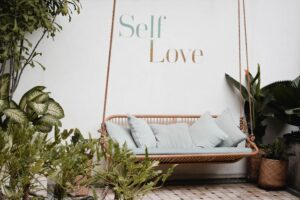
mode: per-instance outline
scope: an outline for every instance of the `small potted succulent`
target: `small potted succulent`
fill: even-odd
[[[268,189],[281,189],[285,187],[286,185],[286,180],[288,168],[287,154],[286,153],[285,146],[284,142],[282,138],[277,138],[274,143],[273,143],[269,145],[265,148],[265,154],[261,162],[258,184],[261,188]]]

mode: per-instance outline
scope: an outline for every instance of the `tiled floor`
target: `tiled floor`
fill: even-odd
[[[211,185],[189,186],[167,186],[157,190],[147,195],[143,200],[202,200],[238,200],[242,199],[253,200],[300,200],[299,198],[285,191],[268,191],[260,189],[252,184],[245,183],[241,184],[225,184]],[[113,195],[109,194],[105,200],[109,200],[113,199]]]

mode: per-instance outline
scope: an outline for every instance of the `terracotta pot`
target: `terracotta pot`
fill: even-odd
[[[261,162],[260,172],[259,175],[258,184],[261,188],[268,189],[281,189],[285,187],[286,185],[286,179],[287,175],[288,163],[286,160],[277,160],[265,158],[263,158]]]
[[[247,177],[249,181],[253,182],[257,182],[258,179],[260,166],[263,154],[264,154],[264,152],[263,150],[259,150],[259,153],[257,155],[249,157],[247,161]]]

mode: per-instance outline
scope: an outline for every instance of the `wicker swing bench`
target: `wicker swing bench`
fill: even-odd
[[[149,153],[148,158],[151,160],[156,160],[163,164],[174,163],[232,163],[240,160],[245,157],[254,156],[258,153],[258,149],[254,142],[253,130],[251,125],[251,134],[246,140],[245,148],[240,151],[236,151],[237,147],[229,147],[224,152],[222,148],[218,147],[210,149],[199,148],[195,151],[181,151],[180,149],[173,153],[169,152],[153,153],[149,148]],[[109,135],[106,126],[106,122],[111,122],[124,127],[128,127],[128,120],[127,115],[113,115],[106,118],[106,113],[110,68],[112,49],[114,27],[116,3],[116,0],[114,0],[113,5],[112,20],[110,36],[110,42],[107,68],[105,89],[103,110],[102,123],[100,131],[101,135],[101,141],[103,148],[105,148],[105,144]],[[198,115],[135,115],[135,117],[143,119],[149,124],[159,124],[168,125],[178,123],[186,123],[190,125],[196,121],[202,116]],[[240,78],[241,76],[241,48],[240,17],[240,0],[238,0],[238,17],[239,49],[239,60]],[[242,126],[245,125],[242,115],[242,97],[240,103],[240,126],[241,130],[246,128]],[[139,161],[145,159],[145,154],[140,152],[135,154]],[[246,51],[247,69],[249,69],[248,64],[247,37],[245,37]],[[245,4],[244,7],[244,21],[245,19]],[[245,33],[246,35],[246,25],[244,22]],[[248,102],[252,102],[250,98]],[[249,124],[252,125],[252,120]],[[250,121],[252,118],[250,115]]]
[[[200,151],[204,149],[199,147],[200,152],[196,151],[197,152],[189,152],[183,151],[179,149],[175,154],[170,153],[166,154],[156,153],[158,154],[151,154],[151,149],[149,152],[149,160],[157,160],[161,163],[205,163],[209,162],[216,163],[230,163],[238,161],[244,157],[253,156],[258,153],[258,149],[256,145],[248,137],[246,140],[246,146],[249,148],[242,148],[248,151],[246,151],[237,153],[236,154],[234,150],[233,153],[223,153],[219,151],[218,153],[204,153]],[[162,124],[167,125],[177,123],[184,123],[191,124],[201,117],[198,115],[135,115],[135,117],[140,118],[144,120],[149,124]],[[127,115],[113,115],[106,118],[105,122],[111,122],[123,126],[128,127]],[[137,154],[136,157],[140,160],[146,159],[143,154]],[[238,147],[231,147],[231,151],[232,150]],[[221,147],[217,147],[216,150]],[[212,117],[217,117],[216,115]],[[143,151],[145,150],[141,149]]]

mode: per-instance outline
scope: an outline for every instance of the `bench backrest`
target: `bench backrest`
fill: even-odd
[[[193,123],[201,117],[200,115],[134,115],[135,117],[140,118],[144,120],[149,124],[163,124],[167,125],[168,124],[181,123],[185,123],[189,124],[189,125]],[[127,115],[113,115],[108,117],[107,117],[105,121],[113,122],[114,123],[123,126],[128,127],[128,120]],[[217,117],[216,115],[212,115],[212,117],[216,118]]]

